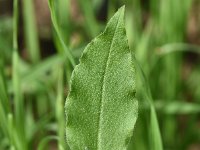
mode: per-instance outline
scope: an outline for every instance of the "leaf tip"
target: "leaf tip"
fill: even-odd
[[[118,10],[119,12],[124,14],[125,10],[125,5],[121,6]]]

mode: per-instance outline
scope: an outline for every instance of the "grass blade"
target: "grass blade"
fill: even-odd
[[[58,124],[58,138],[59,146],[64,148],[65,150],[68,148],[66,148],[67,146],[65,140],[65,132],[63,132],[65,129],[65,124],[64,117],[65,119],[64,110],[64,106],[63,108],[64,103],[63,90],[64,92],[63,85],[63,71],[61,67],[60,67],[58,71],[58,81],[57,92],[56,109],[56,117]]]
[[[99,27],[96,20],[93,10],[92,3],[92,1],[88,0],[78,0],[78,2],[81,8],[84,15],[84,17],[86,24],[85,28],[87,32],[88,32],[91,37],[95,37],[99,32]]]
[[[26,46],[30,56],[31,61],[34,63],[35,63],[39,62],[40,58],[40,51],[38,35],[35,16],[34,9],[34,5],[33,0],[24,0],[22,1],[23,5],[23,15],[25,30],[25,34]]]
[[[144,95],[144,98],[149,101],[148,102],[150,107],[150,140],[151,150],[163,150],[163,147],[161,134],[157,117],[155,109],[153,102],[153,99],[151,93],[150,88],[144,73],[136,59],[134,59],[135,61],[137,71],[139,79],[141,83]]]
[[[66,45],[63,39],[62,35],[60,31],[60,29],[58,25],[57,16],[56,18],[55,3],[54,5],[55,1],[53,0],[49,0],[48,3],[49,1],[49,5],[51,16],[52,22],[55,30],[57,34],[58,38],[59,39],[63,49],[67,56],[73,67],[76,65],[73,55],[72,55],[70,50],[69,49]]]

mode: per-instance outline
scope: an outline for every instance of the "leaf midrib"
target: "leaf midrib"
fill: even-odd
[[[119,19],[121,15],[121,12],[118,18],[117,23],[117,24],[115,28],[114,34],[113,35],[111,44],[109,49],[109,53],[107,59],[104,72],[103,75],[102,87],[101,94],[100,105],[99,110],[100,110],[98,122],[98,126],[97,141],[97,150],[100,150],[100,142],[98,142],[102,139],[100,137],[101,130],[100,126],[101,126],[102,113],[104,112],[102,112],[103,108],[103,101],[104,97],[105,85],[105,81],[107,69],[109,64],[110,56],[112,49],[115,35],[118,27],[119,21]]]

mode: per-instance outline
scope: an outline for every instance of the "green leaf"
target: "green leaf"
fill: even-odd
[[[104,32],[96,38],[86,47],[80,60],[80,64],[74,69],[71,79],[71,89],[66,102],[66,110],[67,122],[66,126],[67,142],[72,150],[125,150],[132,135],[137,116],[138,107],[138,103],[135,97],[135,68],[129,48],[124,25],[124,7],[122,7],[110,20]]]

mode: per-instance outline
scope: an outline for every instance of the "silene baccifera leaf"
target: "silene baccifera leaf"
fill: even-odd
[[[66,131],[67,141],[71,149],[72,150],[125,150],[133,133],[134,126],[137,118],[138,107],[138,103],[135,97],[136,88],[135,85],[135,67],[132,55],[128,45],[124,22],[124,12],[125,8],[123,5],[115,14],[108,23],[104,32],[98,36],[87,45],[80,60],[80,64],[75,67],[71,79],[71,89],[67,99],[65,107],[66,111]]]

